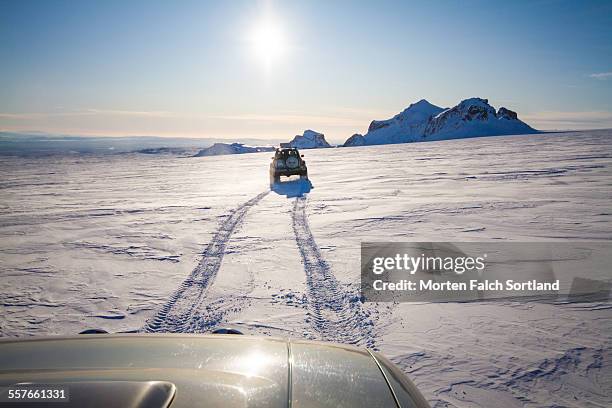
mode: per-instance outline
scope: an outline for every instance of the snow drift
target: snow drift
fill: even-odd
[[[502,107],[497,111],[489,104],[487,99],[477,98],[470,98],[463,101],[454,107],[445,109],[434,105],[423,99],[411,105],[402,112],[387,120],[377,121],[372,121],[365,136],[357,134],[352,136],[345,142],[344,146],[374,145],[411,142],[501,135],[538,133],[538,131],[521,121],[516,113],[506,108]]]

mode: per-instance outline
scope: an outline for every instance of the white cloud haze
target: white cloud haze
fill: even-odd
[[[606,80],[612,78],[612,72],[604,72],[600,73],[594,73],[589,75],[591,78],[601,80]]]

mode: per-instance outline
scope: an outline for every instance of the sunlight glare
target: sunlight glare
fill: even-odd
[[[260,22],[252,31],[250,41],[251,39],[252,50],[256,57],[266,68],[270,68],[282,58],[286,51],[286,43],[283,31],[277,22],[271,19],[267,19]]]

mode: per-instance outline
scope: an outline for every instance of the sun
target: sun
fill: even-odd
[[[267,68],[270,68],[281,60],[285,54],[287,49],[287,45],[284,32],[279,24],[275,21],[271,19],[267,19],[259,22],[253,29],[250,36],[250,40],[252,51],[257,59]]]

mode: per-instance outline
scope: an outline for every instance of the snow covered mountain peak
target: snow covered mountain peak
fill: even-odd
[[[442,108],[432,104],[428,101],[426,99],[422,99],[417,102],[411,104],[402,112],[429,112],[433,110],[438,110]]]
[[[249,146],[242,143],[216,143],[211,146],[201,150],[193,157],[212,156],[238,154],[252,153],[270,151],[274,151],[274,147],[268,146]]]
[[[473,97],[461,101],[457,106],[461,107],[478,106],[485,108],[491,107],[488,102],[488,99],[481,98],[477,97]]]
[[[472,137],[536,133],[536,130],[518,119],[518,115],[514,112],[502,107],[497,113],[495,108],[489,104],[487,99],[477,98],[470,98],[462,101],[457,105],[440,113],[430,120],[422,137],[432,140],[437,140]]]
[[[345,145],[350,146],[363,145],[401,143],[413,141],[421,135],[422,135],[429,120],[436,115],[445,110],[426,101],[428,100],[423,99],[410,105],[401,112],[390,119],[384,120],[375,120],[370,123],[367,134],[362,137],[365,139],[358,138],[345,142]]]
[[[356,133],[347,139],[343,145],[343,147],[362,146],[366,144],[366,142],[364,136]]]
[[[391,119],[379,121],[376,120],[372,121],[368,129],[368,132],[394,125],[394,124],[409,128],[413,125],[418,124],[443,111],[444,109],[436,106],[430,103],[427,100],[424,99],[412,104]]]
[[[321,133],[309,129],[304,131],[302,136],[307,139],[312,140],[316,139],[318,137],[323,137],[325,136]]]
[[[496,110],[489,104],[487,99],[477,98],[470,98],[462,101],[453,108],[447,109],[440,113],[434,118],[434,122],[442,117],[459,117],[468,121],[475,120],[485,121],[492,117],[496,117]]]
[[[354,135],[345,142],[345,146],[373,145],[471,137],[516,134],[536,133],[537,131],[518,119],[517,113],[503,107],[498,111],[488,103],[487,99],[472,97],[464,100],[452,108],[444,109],[430,103],[424,99],[410,105],[401,112],[390,119],[384,120],[375,120],[371,122],[367,133],[363,136]]]
[[[301,149],[320,148],[327,148],[332,146],[325,140],[324,134],[308,129],[303,132],[303,135],[296,135],[292,141],[288,143],[289,147]]]
[[[500,119],[517,120],[518,120],[518,117],[517,113],[504,107],[500,107],[497,113],[497,117]]]

